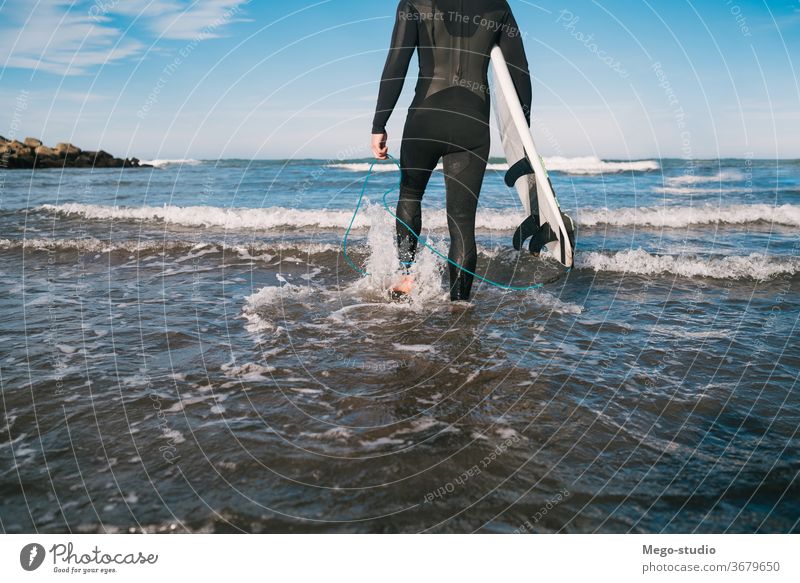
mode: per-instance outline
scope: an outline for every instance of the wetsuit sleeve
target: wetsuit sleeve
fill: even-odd
[[[383,133],[401,93],[410,62],[412,56],[418,43],[417,12],[408,0],[401,0],[397,9],[397,15],[390,48],[381,80],[376,111],[373,122],[372,133],[377,134]]]
[[[504,24],[501,29],[498,43],[509,66],[510,73],[529,126],[530,121],[532,102],[532,91],[529,67],[524,48],[521,33],[512,12],[508,11]]]

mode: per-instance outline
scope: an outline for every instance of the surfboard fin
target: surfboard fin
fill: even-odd
[[[513,236],[513,246],[515,250],[519,251],[526,240],[535,234],[539,229],[539,219],[538,215],[529,215],[520,225],[516,230]]]
[[[534,170],[530,162],[526,156],[509,168],[505,175],[504,180],[508,187],[513,187],[521,177],[534,174]]]
[[[551,228],[549,223],[546,223],[541,226],[533,236],[529,244],[529,250],[532,255],[538,256],[541,252],[541,251],[547,244],[558,240],[558,238]]]
[[[551,227],[549,223],[539,226],[539,215],[531,215],[525,219],[515,232],[513,238],[513,245],[515,250],[519,251],[522,247],[526,240],[530,237],[529,250],[531,254],[538,256],[547,244],[558,240],[558,237]],[[560,213],[567,231],[571,248],[575,249],[575,234],[574,221],[566,213]]]

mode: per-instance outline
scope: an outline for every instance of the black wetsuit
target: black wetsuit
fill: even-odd
[[[474,272],[477,256],[474,232],[476,210],[490,147],[489,126],[490,98],[488,84],[488,71],[491,50],[496,44],[502,48],[525,113],[529,118],[531,102],[531,82],[521,34],[506,0],[400,0],[392,42],[382,78],[372,133],[382,134],[400,95],[412,55],[418,49],[420,71],[415,96],[406,121],[401,150],[402,183],[397,215],[419,235],[421,228],[421,200],[433,170],[443,157],[447,199],[447,214],[451,242],[449,256],[451,260]],[[469,296],[473,277],[450,264],[451,300],[467,300]],[[398,221],[397,236],[401,259],[406,264],[413,261],[418,240]]]

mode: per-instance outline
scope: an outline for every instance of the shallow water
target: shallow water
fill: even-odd
[[[470,307],[448,303],[441,261],[426,250],[415,267],[418,285],[409,304],[388,303],[385,294],[396,260],[390,221],[379,196],[398,179],[390,168],[376,174],[353,234],[351,260],[371,274],[363,279],[347,263],[340,246],[366,170],[365,162],[195,162],[139,171],[6,171],[0,204],[0,269],[6,283],[0,296],[2,416],[0,423],[0,525],[5,532],[205,531],[490,532],[797,532],[800,519],[798,370],[800,164],[794,161],[640,161],[621,166],[590,159],[548,161],[563,207],[579,224],[576,269],[565,275],[554,262],[513,253],[509,236],[522,217],[514,193],[503,186],[501,164],[486,178],[479,218],[479,272],[493,280],[520,286],[558,279],[540,289],[506,292],[478,282]],[[426,240],[446,253],[441,175],[425,197]]]

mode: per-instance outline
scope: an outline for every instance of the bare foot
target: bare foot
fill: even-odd
[[[414,284],[414,280],[412,276],[406,275],[395,285],[391,289],[391,293],[393,297],[401,297],[410,294],[413,289]]]

